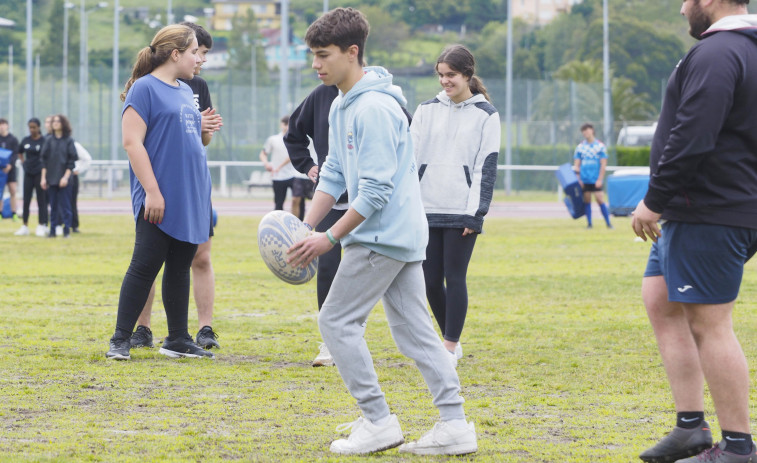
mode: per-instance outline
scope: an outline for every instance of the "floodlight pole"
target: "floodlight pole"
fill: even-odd
[[[32,51],[32,0],[26,0],[26,83],[26,119],[27,121],[33,117],[33,74]]]
[[[613,131],[612,126],[611,87],[610,79],[609,56],[609,31],[608,8],[608,4],[607,0],[603,0],[603,76],[604,98],[603,102],[604,110],[604,142],[608,148],[612,145],[612,135]]]
[[[289,0],[281,0],[280,53],[280,66],[279,117],[287,114],[289,110],[288,87],[289,74],[288,65],[289,43],[289,26],[288,22],[289,8]]]
[[[513,26],[512,13],[512,0],[507,0],[507,43],[506,74],[506,88],[505,111],[506,122],[505,127],[506,136],[505,161],[506,165],[512,165],[512,138],[511,134],[512,122],[512,83],[513,77],[512,73],[513,59],[513,35],[512,30]],[[511,192],[512,173],[508,168],[505,172],[505,190],[508,197]]]
[[[119,0],[114,0],[113,39],[112,80],[112,96],[115,100],[120,92],[118,91],[119,83]],[[111,161],[116,161],[118,156],[118,148],[119,144],[118,139],[119,132],[118,127],[120,120],[120,113],[121,105],[116,101],[112,101],[111,135]],[[108,197],[112,199],[114,187],[114,176],[115,172],[112,165],[108,177]]]

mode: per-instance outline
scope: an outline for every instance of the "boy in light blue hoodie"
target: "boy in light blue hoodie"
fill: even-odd
[[[324,84],[338,86],[339,94],[332,104],[329,119],[329,154],[320,174],[320,181],[304,223],[316,227],[346,190],[349,194],[350,207],[343,217],[324,233],[314,233],[291,247],[290,263],[304,266],[340,241],[344,249],[344,257],[319,315],[319,326],[323,338],[349,391],[355,398],[365,416],[337,429],[351,429],[350,437],[332,442],[330,451],[343,454],[363,454],[385,450],[402,445],[404,438],[396,415],[392,414],[381,390],[368,347],[363,337],[366,319],[378,300],[382,299],[393,338],[401,352],[415,361],[433,396],[433,403],[439,410],[442,419],[419,440],[400,446],[400,452],[455,455],[476,452],[477,443],[474,425],[466,421],[457,373],[433,328],[426,304],[422,267],[428,236],[428,228],[422,204],[408,121],[401,108],[406,102],[399,87],[392,85],[392,75],[380,67],[361,68],[362,56],[369,26],[363,14],[351,8],[338,8],[323,15],[309,27],[305,39],[314,55],[313,65]]]

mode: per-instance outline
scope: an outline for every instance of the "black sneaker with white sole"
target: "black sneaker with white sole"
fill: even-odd
[[[130,349],[131,345],[129,339],[123,339],[111,338],[109,347],[109,351],[105,354],[107,359],[122,360],[130,360]]]
[[[191,337],[187,335],[188,336],[172,340],[168,338],[165,339],[159,351],[159,353],[167,356],[171,358],[205,358],[214,359],[215,357],[213,353],[203,349],[194,342]]]
[[[199,330],[196,337],[196,343],[201,347],[205,349],[220,348],[220,345],[217,341],[218,335],[213,330],[211,326],[207,325]]]
[[[131,336],[130,341],[132,348],[141,348],[139,347],[154,348],[153,335],[151,331],[147,326],[139,325]]]

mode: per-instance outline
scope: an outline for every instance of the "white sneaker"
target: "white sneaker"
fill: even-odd
[[[333,359],[325,343],[320,343],[319,348],[319,354],[315,358],[312,363],[312,367],[325,366],[334,366],[335,364]]]
[[[28,227],[26,225],[22,225],[19,230],[14,233],[15,236],[26,236],[30,234]]]
[[[351,423],[346,423],[341,425],[336,428],[338,432],[342,432],[351,429],[351,433],[347,439],[339,439],[332,442],[330,448],[331,452],[342,454],[364,454],[381,451],[396,447],[404,442],[404,438],[396,415],[391,414],[389,423],[383,426],[377,426],[367,419],[362,417]]]
[[[55,228],[56,236],[62,236],[63,234],[63,226],[61,225],[57,225]]]
[[[406,453],[411,453],[419,455],[461,455],[477,452],[477,439],[474,424],[470,421],[467,427],[463,429],[455,428],[444,421],[440,421],[428,432],[416,441],[404,444],[399,447],[399,452]]]
[[[48,232],[48,230],[47,226],[41,224],[37,226],[36,230],[35,235],[39,237],[43,237],[47,236]]]
[[[455,353],[457,359],[461,359],[463,356],[463,352],[462,347],[460,342],[458,342],[455,348],[454,354]]]
[[[455,352],[448,351],[445,347],[445,353],[446,351],[449,355],[448,356],[449,360],[453,367],[454,368],[456,369],[458,365],[458,358]]]

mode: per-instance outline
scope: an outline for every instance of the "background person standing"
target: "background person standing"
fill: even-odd
[[[283,210],[283,206],[286,198],[287,190],[292,188],[292,196],[294,196],[294,178],[297,173],[292,164],[285,145],[283,139],[288,129],[289,121],[289,115],[280,118],[280,133],[271,136],[266,139],[264,146],[260,153],[259,157],[267,171],[271,173],[273,185],[275,210]],[[292,209],[292,214],[297,215],[300,211]]]
[[[69,188],[69,180],[78,158],[69,121],[63,114],[52,116],[51,123],[52,132],[45,141],[41,153],[42,164],[41,179],[41,187],[47,191],[50,202],[50,232],[49,237],[53,238],[57,236],[56,227],[62,222],[62,232],[64,238],[69,238],[72,218],[71,205],[71,188]]]
[[[18,148],[19,156],[23,163],[24,176],[23,189],[23,225],[14,235],[22,236],[30,234],[28,226],[31,202],[33,193],[36,193],[38,212],[38,225],[35,232],[36,236],[43,237],[48,233],[47,226],[48,221],[47,198],[46,193],[41,186],[41,172],[42,168],[41,153],[45,139],[41,134],[39,118],[32,118],[28,122],[29,135],[22,140]]]
[[[604,143],[596,139],[593,124],[586,123],[581,126],[581,132],[585,140],[578,145],[574,154],[574,169],[579,175],[579,182],[583,191],[583,199],[587,221],[587,228],[592,228],[591,198],[593,194],[599,206],[608,228],[612,228],[609,215],[609,211],[605,203],[602,189],[604,185],[604,181],[608,156]]]
[[[19,144],[17,138],[9,132],[9,122],[5,119],[0,117],[0,148],[8,149],[12,153],[8,164],[3,170],[7,175],[7,185],[10,196],[10,204],[12,212],[12,217],[14,221],[17,219],[16,210],[17,172],[16,162],[18,158],[18,154]],[[0,191],[0,199],[2,196],[2,191]]]

